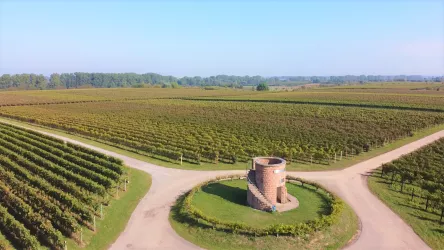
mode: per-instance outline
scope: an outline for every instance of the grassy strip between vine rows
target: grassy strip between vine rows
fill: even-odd
[[[151,185],[151,176],[145,172],[135,169],[128,169],[128,174],[131,181],[128,185],[128,191],[121,194],[119,199],[110,201],[111,205],[104,209],[104,220],[98,219],[97,224],[98,231],[94,232],[88,230],[84,230],[84,240],[87,245],[86,249],[106,249],[110,244],[116,240],[120,233],[124,228],[132,213],[139,202],[147,192]],[[8,213],[6,209],[0,203],[0,250],[10,250],[14,249],[9,242],[14,242],[16,246],[21,249],[37,249],[41,248],[39,242],[31,235],[29,230],[22,224],[15,220],[13,216]],[[85,247],[79,246],[77,242],[73,239],[67,239],[67,245],[68,249],[85,249]]]
[[[189,219],[198,225],[212,228],[216,230],[238,234],[241,234],[255,236],[280,235],[303,236],[322,230],[336,223],[344,207],[344,203],[334,194],[328,191],[319,184],[298,178],[287,176],[287,180],[297,181],[306,184],[323,189],[328,195],[328,203],[330,211],[330,215],[322,215],[320,218],[302,223],[294,224],[277,224],[271,225],[265,228],[259,228],[237,222],[228,222],[206,215],[201,211],[192,205],[193,196],[202,187],[212,183],[227,179],[239,179],[245,177],[242,175],[230,175],[232,176],[220,177],[204,182],[195,187],[185,195],[182,206],[179,211],[180,215]]]
[[[131,168],[128,168],[127,171],[129,180],[131,180],[128,185],[128,190],[125,192],[121,192],[118,199],[112,199],[109,204],[104,210],[104,220],[98,219],[96,222],[98,230],[94,232],[90,230],[84,230],[84,240],[86,245],[86,249],[108,249],[111,244],[116,240],[125,227],[136,207],[149,190],[152,182],[151,175],[143,171]],[[85,249],[85,247],[79,246],[74,240],[70,239],[67,241],[68,250]]]
[[[71,249],[82,248],[86,246],[96,249],[104,249],[113,241],[123,229],[132,212],[139,201],[148,190],[151,182],[149,175],[133,169],[126,169],[122,164],[121,160],[112,158],[91,150],[45,136],[32,131],[10,125],[0,124],[0,198],[0,249],[13,246],[19,249],[65,249],[65,243]],[[104,205],[105,220],[92,218],[100,215],[97,202]],[[105,196],[88,188],[87,184],[93,184],[105,191]],[[120,184],[125,176],[125,190],[119,196]],[[107,180],[112,186],[106,189],[106,182],[96,183],[101,180]],[[111,193],[118,201],[112,198]],[[82,183],[86,185],[81,187]]]

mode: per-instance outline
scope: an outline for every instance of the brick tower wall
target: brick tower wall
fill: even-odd
[[[284,186],[282,186],[278,187],[277,196],[278,203],[279,202],[283,204],[288,202],[287,191],[285,184]]]
[[[286,172],[285,173],[286,161],[278,158],[269,158],[254,158],[254,166],[256,174],[256,183],[257,187],[266,198],[275,206],[278,201],[278,189],[282,192],[279,187],[284,186],[286,192],[285,184]],[[279,196],[283,196],[281,193]]]

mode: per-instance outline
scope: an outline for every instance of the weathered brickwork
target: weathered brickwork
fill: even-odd
[[[277,199],[279,203],[280,203],[284,204],[288,202],[287,191],[285,184],[284,186],[278,187]]]
[[[285,186],[286,170],[285,172],[286,161],[280,158],[270,157],[262,157],[258,158],[254,158],[252,168],[249,172],[248,176],[249,184],[248,183],[247,201],[249,205],[256,209],[267,210],[278,203],[285,203],[288,201],[287,194],[287,190]]]

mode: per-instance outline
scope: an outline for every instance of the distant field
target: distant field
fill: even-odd
[[[140,174],[136,177],[133,170],[128,170],[123,166],[121,161],[73,144],[67,144],[60,140],[31,131],[0,123],[0,222],[0,245],[11,245],[18,249],[63,249],[66,241],[72,250],[91,243],[102,248],[107,247],[122,229],[138,201],[146,193],[150,181],[144,174]],[[106,218],[114,212],[114,207],[124,207],[128,209],[118,218],[101,220],[102,215]],[[132,191],[125,192],[125,187],[124,181],[130,179],[135,182],[125,186]],[[117,197],[126,200],[124,204],[114,201]],[[115,228],[115,230],[108,230],[101,225]],[[127,198],[137,202],[129,202]]]
[[[376,91],[372,89],[353,91],[341,89],[337,89],[325,88],[325,89],[289,91],[258,93],[250,95],[199,97],[185,97],[185,99],[190,99],[197,100],[201,99],[206,100],[220,100],[252,102],[278,102],[300,104],[306,103],[341,106],[354,106],[384,108],[407,109],[418,109],[438,111],[444,111],[444,92],[428,91],[427,94],[410,90],[406,91],[376,89]]]
[[[0,106],[8,106],[36,104],[63,103],[101,101],[105,101],[133,99],[171,98],[178,97],[212,96],[238,95],[242,95],[253,91],[247,91],[227,89],[206,90],[199,88],[167,89],[159,88],[131,88],[109,89],[102,89],[95,88],[91,89],[80,89],[32,91],[8,91],[0,92]]]
[[[363,84],[345,85],[335,87],[333,88],[342,89],[386,89],[409,90],[436,90],[436,88],[440,87],[444,87],[444,84],[440,82],[407,82],[409,83],[403,82],[371,82]]]

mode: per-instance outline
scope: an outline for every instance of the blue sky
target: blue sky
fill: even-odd
[[[407,74],[444,75],[444,1],[395,0],[389,1],[254,1],[247,0],[226,2],[220,1],[85,1],[22,1],[0,0],[0,74],[30,72],[48,74],[55,72],[153,72],[178,76],[206,76],[220,74],[273,76],[282,75]]]

